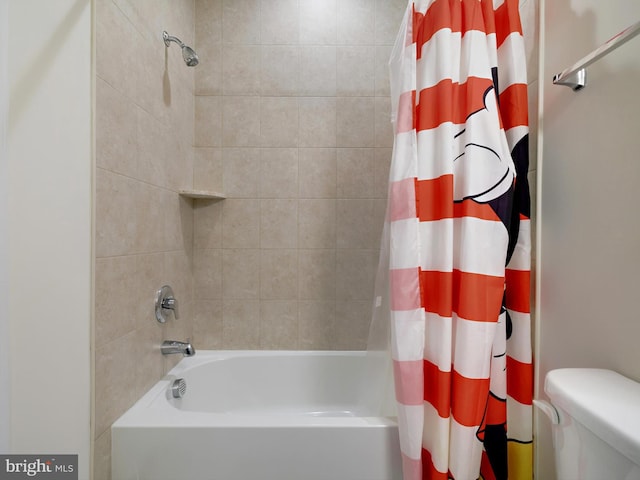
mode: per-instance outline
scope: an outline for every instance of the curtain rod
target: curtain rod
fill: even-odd
[[[580,60],[572,66],[553,77],[553,84],[567,86],[576,91],[580,90],[586,86],[586,67],[590,65],[609,53],[622,45],[640,33],[640,21],[639,21],[617,34],[601,46]]]

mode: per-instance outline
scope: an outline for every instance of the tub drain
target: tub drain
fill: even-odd
[[[171,391],[174,398],[181,398],[185,395],[187,386],[186,381],[182,378],[178,379],[176,379],[173,383],[171,387]]]

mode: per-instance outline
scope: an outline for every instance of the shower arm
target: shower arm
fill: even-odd
[[[178,44],[181,48],[185,48],[185,45],[181,40],[176,37],[170,35],[165,31],[163,31],[163,39],[166,46],[167,47],[169,47],[172,41]]]
[[[196,52],[189,46],[184,44],[181,40],[176,37],[170,35],[165,31],[163,31],[162,35],[166,48],[170,47],[170,42],[174,42],[180,46],[182,51],[182,55],[183,59],[187,66],[194,67],[198,65],[199,59]]]

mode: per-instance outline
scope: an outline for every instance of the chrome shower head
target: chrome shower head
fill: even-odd
[[[187,66],[194,67],[198,65],[199,61],[198,55],[196,53],[192,48],[186,45],[179,39],[177,37],[171,36],[165,31],[163,31],[163,39],[166,46],[169,47],[172,41],[176,43],[181,47],[182,51],[183,58]]]
[[[182,52],[183,58],[187,66],[194,67],[198,65],[199,61],[198,56],[194,50],[188,46],[184,45],[182,48]]]

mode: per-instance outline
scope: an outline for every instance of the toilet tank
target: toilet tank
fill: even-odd
[[[640,480],[640,384],[610,370],[579,368],[568,368],[549,371],[545,381],[545,391],[558,414],[559,423],[553,426],[553,435],[557,480]]]

